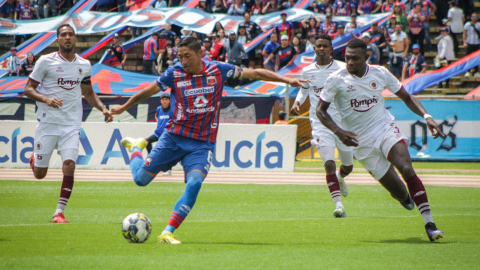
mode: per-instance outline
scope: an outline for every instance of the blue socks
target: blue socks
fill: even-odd
[[[145,170],[141,169],[141,167],[144,161],[142,157],[142,151],[141,149],[137,147],[133,147],[131,156],[130,167],[133,177],[135,183],[139,186],[145,186],[149,184],[153,179],[154,177],[148,174]]]
[[[193,207],[196,201],[199,192],[201,188],[204,177],[203,173],[199,171],[191,171],[187,176],[187,182],[186,186],[185,191],[175,204],[174,210],[167,226],[164,231],[173,232],[177,228],[178,228],[189,213]]]

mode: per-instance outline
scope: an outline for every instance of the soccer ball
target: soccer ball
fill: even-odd
[[[142,243],[146,241],[149,237],[151,233],[152,229],[152,225],[148,217],[141,213],[134,213],[129,215],[123,220],[122,227],[122,233],[125,238],[131,243]]]

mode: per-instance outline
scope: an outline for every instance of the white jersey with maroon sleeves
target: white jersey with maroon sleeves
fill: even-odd
[[[63,106],[59,108],[53,108],[42,102],[37,102],[38,109],[37,114],[38,121],[46,123],[52,123],[64,125],[72,125],[79,126],[81,125],[83,109],[82,104],[82,93],[80,85],[83,79],[91,76],[91,63],[75,54],[74,60],[71,63],[57,52],[41,56],[37,62],[32,73],[30,74],[29,78],[39,83],[38,92],[48,97],[62,99]]]
[[[303,69],[301,75],[303,79],[310,80],[309,87],[308,89],[302,89],[299,91],[308,91],[308,94],[310,102],[310,110],[309,113],[311,122],[320,122],[316,115],[316,108],[319,101],[320,94],[324,86],[325,82],[329,75],[336,71],[340,69],[345,68],[346,64],[343,62],[332,60],[328,65],[324,66],[318,66],[315,62],[309,65]],[[333,103],[329,106],[328,112],[337,125],[340,125],[341,117],[338,111]]]
[[[326,102],[334,102],[342,117],[342,126],[345,130],[358,133],[357,139],[361,145],[374,141],[378,135],[382,133],[392,121],[391,114],[385,109],[383,96],[381,95],[382,91],[386,88],[395,93],[401,89],[402,85],[388,70],[381,66],[373,65],[367,65],[366,72],[362,77],[358,77],[349,73],[347,69],[341,69],[330,75],[326,82],[323,90],[320,94],[320,98]]]

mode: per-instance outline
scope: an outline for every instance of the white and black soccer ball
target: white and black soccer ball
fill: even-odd
[[[125,238],[131,243],[142,243],[146,241],[149,237],[151,233],[152,229],[152,225],[150,221],[147,216],[141,213],[134,213],[129,215],[123,220],[122,227],[122,233]]]

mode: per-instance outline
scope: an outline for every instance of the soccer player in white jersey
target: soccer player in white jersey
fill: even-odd
[[[334,217],[339,218],[343,218],[347,216],[341,200],[341,195],[345,197],[348,195],[348,190],[343,178],[348,175],[353,169],[353,149],[343,144],[329,129],[322,125],[316,115],[316,107],[319,101],[319,97],[321,92],[324,87],[324,83],[328,76],[335,71],[345,67],[345,63],[331,59],[331,55],[333,50],[331,36],[323,34],[317,36],[314,49],[316,54],[317,60],[302,70],[302,78],[310,81],[308,89],[301,88],[291,109],[292,114],[298,115],[300,111],[300,105],[303,104],[308,96],[310,101],[310,109],[309,114],[312,130],[312,144],[316,145],[318,151],[324,163],[326,174],[326,181],[336,208],[333,213]],[[341,118],[339,113],[333,104],[329,107],[328,111],[335,123],[340,126]],[[340,170],[336,174],[335,153],[335,147],[337,147],[341,163]]]
[[[394,124],[392,116],[384,107],[384,99],[381,94],[383,90],[387,88],[403,100],[409,109],[416,114],[424,118],[429,129],[435,138],[445,136],[438,125],[419,102],[404,89],[402,85],[388,70],[381,66],[366,64],[367,55],[366,44],[363,40],[353,39],[347,45],[345,57],[347,68],[341,69],[330,75],[320,96],[320,101],[317,107],[317,116],[324,125],[334,132],[345,145],[354,147],[354,153],[356,158],[374,178],[378,180],[406,209],[413,210],[416,204],[424,220],[427,235],[431,242],[443,238],[443,232],[436,227],[432,217],[426,191],[421,181],[413,168],[407,146],[409,141]],[[342,127],[337,126],[327,110],[333,100],[342,117]],[[400,172],[408,187],[408,191],[396,172],[394,166]]]
[[[38,107],[37,114],[37,122],[34,146],[34,151],[30,160],[30,164],[37,179],[41,179],[46,176],[51,155],[55,147],[61,156],[63,164],[62,169],[64,175],[58,205],[53,217],[53,223],[68,223],[63,214],[65,208],[73,189],[75,164],[78,156],[79,137],[83,111],[82,104],[82,95],[94,107],[103,112],[109,123],[113,119],[109,111],[103,104],[93,90],[90,82],[91,70],[91,65],[89,61],[82,58],[74,52],[76,38],[74,30],[70,25],[64,24],[57,28],[57,42],[59,46],[59,51],[40,57],[30,76],[24,91],[26,96],[36,101]]]

